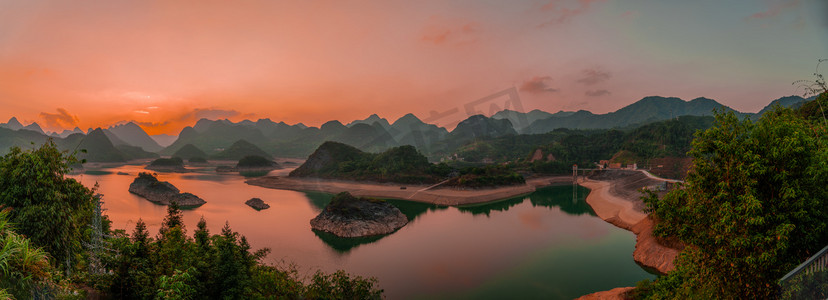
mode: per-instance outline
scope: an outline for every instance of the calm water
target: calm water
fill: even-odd
[[[246,237],[254,248],[268,247],[273,249],[266,262],[283,265],[295,264],[303,275],[311,275],[317,268],[329,272],[341,269],[353,274],[376,277],[389,299],[436,298],[518,298],[568,299],[592,292],[633,285],[640,280],[654,277],[635,264],[632,258],[635,236],[596,217],[583,199],[588,190],[578,186],[573,200],[573,186],[547,187],[528,196],[509,199],[490,204],[462,207],[444,207],[403,201],[389,200],[406,214],[412,222],[393,234],[365,239],[344,239],[311,230],[309,222],[330,200],[332,195],[268,189],[246,185],[241,175],[219,174],[204,169],[193,173],[182,174],[158,173],[159,180],[169,181],[184,192],[191,192],[206,200],[206,205],[183,212],[189,235],[201,216],[205,218],[212,233],[218,233],[225,222]],[[147,223],[151,233],[155,236],[167,209],[129,193],[128,186],[144,166],[126,165],[107,169],[88,169],[87,173],[73,176],[89,187],[97,182],[104,197],[106,212],[115,227],[131,231],[139,217]],[[272,208],[257,212],[243,203],[253,197],[262,198]],[[284,174],[287,170],[277,170],[270,174]],[[117,175],[120,171],[130,175]]]

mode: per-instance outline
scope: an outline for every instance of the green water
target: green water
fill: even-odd
[[[345,239],[312,230],[309,223],[332,198],[329,194],[267,189],[244,184],[245,177],[233,174],[217,174],[207,169],[185,174],[159,173],[159,179],[171,182],[182,191],[194,193],[208,202],[204,206],[184,211],[184,222],[190,233],[202,215],[211,231],[217,233],[226,222],[235,230],[246,236],[254,248],[268,247],[273,250],[264,262],[281,265],[295,265],[305,277],[318,270],[329,272],[342,269],[353,274],[376,277],[389,299],[569,299],[593,292],[634,285],[638,280],[655,278],[634,263],[632,256],[635,238],[632,233],[615,227],[596,217],[584,200],[587,190],[581,187],[563,186],[545,188],[528,195],[481,205],[449,207],[397,200],[387,200],[399,208],[410,220],[408,225],[389,235],[355,239]],[[98,182],[113,227],[131,230],[138,218],[144,219],[153,235],[157,231],[166,211],[164,207],[128,193],[128,187],[142,166],[121,166],[74,176],[89,187]],[[243,202],[254,197],[262,199],[272,207],[258,212]]]

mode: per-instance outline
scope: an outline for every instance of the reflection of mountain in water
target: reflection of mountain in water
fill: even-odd
[[[474,215],[485,214],[487,217],[493,211],[503,212],[507,211],[512,207],[516,205],[520,204],[524,202],[527,196],[518,196],[520,197],[511,198],[491,203],[478,204],[462,206],[458,206],[457,209],[462,212],[466,212],[470,213]]]
[[[318,237],[329,246],[340,253],[345,253],[360,245],[373,243],[391,234],[365,237],[349,238],[339,237],[328,232],[313,230],[317,237]],[[443,206],[418,202],[392,199],[386,199],[386,201],[399,209],[408,218],[409,222],[413,221],[419,216],[429,211],[446,209],[448,206]],[[314,208],[320,213],[333,197],[332,194],[317,192],[305,192],[305,194]]]
[[[398,208],[402,213],[406,215],[409,221],[413,221],[419,216],[431,210],[440,210],[448,208],[444,206],[411,201],[392,199],[385,199],[385,201]],[[321,212],[324,208],[332,199],[333,195],[331,194],[320,192],[305,192],[306,197],[309,199],[311,204],[315,207],[317,212]]]
[[[511,198],[492,203],[469,206],[458,206],[457,209],[462,212],[472,213],[474,215],[482,214],[489,216],[492,211],[506,212],[511,208],[524,202],[528,199],[533,207],[541,206],[551,208],[556,207],[568,214],[572,215],[595,214],[591,207],[586,203],[585,199],[590,189],[579,186],[553,186],[540,189],[526,196]],[[383,235],[353,238],[344,238],[322,231],[313,230],[314,234],[329,246],[340,253],[346,253],[360,245],[373,243],[387,236]],[[429,211],[446,209],[448,207],[404,200],[388,199],[386,201],[396,207],[412,221],[421,215]],[[304,192],[314,208],[319,212],[331,201],[333,194],[319,192]]]
[[[572,185],[566,186],[554,186],[539,189],[527,196],[533,207],[542,206],[551,208],[556,207],[570,215],[581,215],[586,214],[595,215],[591,207],[586,203],[585,199],[589,189],[577,185],[574,190]],[[475,215],[483,214],[489,216],[492,211],[499,211],[503,212],[507,211],[512,207],[522,203],[527,199],[526,195],[492,203],[469,206],[461,206],[457,207],[459,211],[471,213]]]
[[[585,199],[590,190],[584,187],[571,185],[567,186],[556,186],[540,189],[529,195],[530,200],[533,206],[558,207],[564,212],[571,215],[579,215],[588,214],[596,217],[596,215]]]

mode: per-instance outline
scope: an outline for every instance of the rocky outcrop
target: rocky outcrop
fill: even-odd
[[[257,210],[261,210],[270,208],[269,204],[264,203],[260,198],[250,198],[252,199],[246,201],[245,204]]]
[[[582,296],[575,300],[619,300],[628,299],[627,294],[636,288],[632,287],[620,287],[607,291],[603,291],[590,294]]]
[[[181,193],[178,188],[165,181],[158,181],[156,177],[151,174],[142,172],[138,176],[129,187],[129,192],[137,195],[157,204],[170,205],[173,201],[182,207],[197,207],[207,202],[191,193]]]
[[[660,273],[665,274],[675,269],[674,263],[675,259],[683,248],[683,245],[669,245],[673,247],[664,246],[657,237],[653,235],[653,230],[656,224],[650,215],[636,224],[632,228],[632,232],[636,234],[636,246],[633,255],[634,260],[638,263],[655,269]]]
[[[340,237],[360,237],[387,234],[394,232],[408,223],[407,217],[397,208],[382,200],[363,198],[356,198],[346,191],[336,195],[320,214],[310,221],[311,227],[316,230],[328,232]]]

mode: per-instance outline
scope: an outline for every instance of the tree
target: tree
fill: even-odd
[[[50,140],[38,148],[24,151],[17,147],[12,147],[9,153],[0,158],[0,205],[10,208],[9,220],[16,224],[18,233],[26,236],[36,245],[41,247],[55,258],[54,262],[68,271],[72,263],[83,250],[82,243],[89,241],[89,235],[84,232],[91,221],[93,212],[93,192],[75,180],[64,176],[70,169],[69,165],[78,162],[75,157],[59,150],[53,142]]]
[[[655,282],[662,297],[769,298],[775,296],[777,280],[828,242],[828,188],[828,152],[823,130],[814,130],[821,125],[805,121],[789,109],[779,108],[766,114],[756,123],[747,120],[741,121],[732,113],[718,113],[713,127],[697,135],[689,154],[693,159],[693,165],[683,188],[672,191],[661,200],[651,194],[644,202],[659,222],[655,231],[657,235],[677,237],[688,246],[676,261],[677,270]]]

